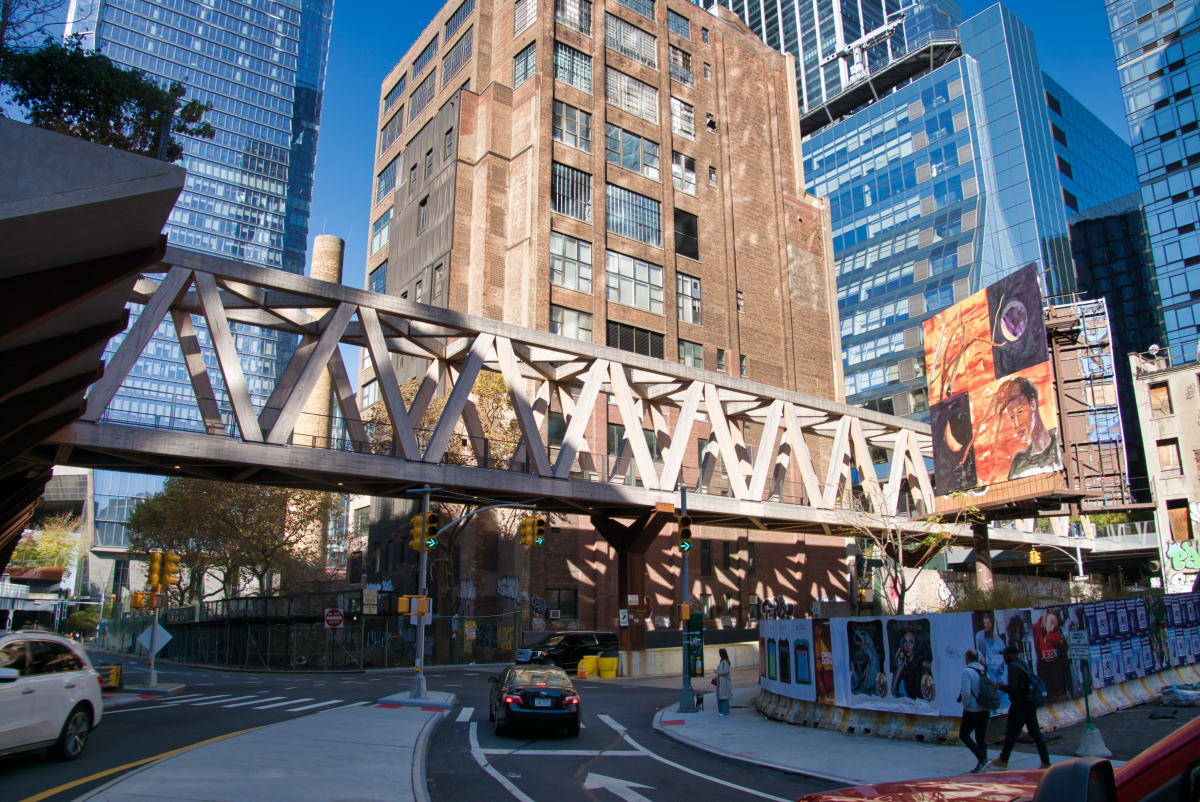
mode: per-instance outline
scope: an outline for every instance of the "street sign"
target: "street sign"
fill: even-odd
[[[1091,655],[1086,632],[1082,631],[1073,631],[1068,633],[1068,659],[1075,660],[1090,660]]]
[[[637,594],[627,594],[627,607],[633,607],[638,606],[641,600]]]
[[[149,652],[151,651],[151,631],[156,628],[153,645],[155,653],[160,650],[172,639],[172,635],[160,625],[156,624],[147,627],[137,639],[137,643],[139,644]]]
[[[464,640],[472,640],[476,639],[477,627],[475,620],[466,620],[464,626],[465,631],[464,636]]]
[[[362,592],[363,594],[362,598],[363,612],[364,615],[376,615],[378,612],[378,590],[371,588],[364,588]]]
[[[334,629],[342,628],[344,618],[342,610],[337,608],[325,608],[324,618],[325,628]]]
[[[624,627],[629,627],[629,611],[626,609],[620,609],[619,612],[619,626]]]

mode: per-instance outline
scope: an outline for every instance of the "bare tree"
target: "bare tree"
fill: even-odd
[[[0,0],[0,61],[7,52],[32,48],[39,45],[64,24],[71,4],[70,0]],[[87,16],[88,5],[76,10],[76,17]]]

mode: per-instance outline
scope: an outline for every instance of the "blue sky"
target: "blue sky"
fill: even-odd
[[[443,3],[418,0],[384,3],[361,0],[336,0],[315,180],[310,234],[332,233],[346,240],[344,284],[363,287],[375,139],[376,114],[382,79],[399,60]],[[1042,68],[1124,138],[1128,137],[1102,0],[1012,0],[1005,4],[1035,32]],[[992,3],[963,0],[964,18],[978,14]]]

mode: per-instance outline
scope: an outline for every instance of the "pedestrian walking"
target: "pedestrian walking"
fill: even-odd
[[[1005,741],[999,758],[992,761],[992,768],[1006,771],[1011,753],[1023,729],[1027,730],[1036,745],[1041,761],[1041,769],[1051,768],[1049,753],[1037,719],[1038,701],[1032,671],[1019,657],[1020,652],[1016,646],[1010,645],[1002,653],[1007,664],[1008,683],[998,687],[1009,695],[1010,703]]]
[[[732,695],[731,674],[731,666],[727,651],[723,647],[719,651],[720,661],[715,671],[717,688],[718,714],[722,716],[729,716],[730,703]]]
[[[961,677],[961,693],[959,699],[964,707],[959,734],[960,741],[977,757],[977,764],[971,773],[976,774],[986,770],[988,763],[986,744],[986,731],[991,709],[982,689],[986,676],[986,670],[980,661],[980,655],[976,649],[968,649],[965,654],[965,665]]]

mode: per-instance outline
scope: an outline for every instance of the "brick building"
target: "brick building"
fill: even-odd
[[[367,283],[374,290],[842,401],[841,367],[828,203],[804,192],[793,60],[764,45],[737,16],[718,6],[711,14],[687,2],[658,0],[457,0],[445,6],[382,83]],[[475,523],[454,546],[452,573],[436,582],[475,597],[455,611],[480,616],[515,609],[514,586],[544,600],[548,614],[531,625],[613,628],[618,612],[615,553],[585,517],[554,522],[548,546],[528,550],[514,544],[511,523],[498,516]],[[692,591],[716,626],[745,626],[757,617],[754,600],[782,595],[806,612],[810,599],[849,599],[844,539],[706,527],[691,558]],[[364,580],[409,587],[417,555],[406,548],[408,502],[379,500],[357,515],[359,533],[368,527]],[[649,628],[677,626],[679,552],[664,534],[645,557],[646,592],[654,609]],[[588,443],[619,466],[625,431],[594,414]],[[560,400],[552,396],[543,434],[552,448],[564,429]],[[368,408],[380,398],[368,360],[360,377],[360,404]],[[698,420],[683,464],[698,466],[708,425]],[[406,357],[397,366],[401,382],[424,375],[422,361]],[[655,427],[647,411],[645,432],[656,458]],[[758,434],[750,427],[742,434],[751,450]],[[812,446],[821,471],[821,445]]]

